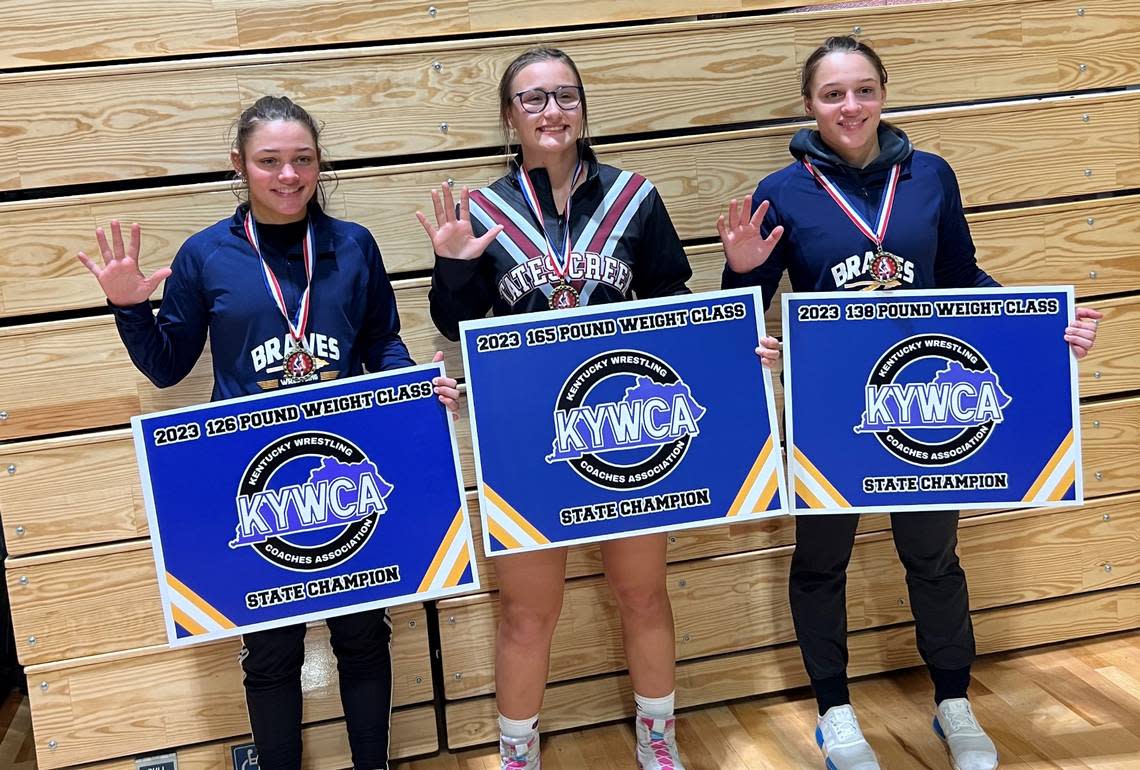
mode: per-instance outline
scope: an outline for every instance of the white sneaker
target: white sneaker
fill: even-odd
[[[827,770],[880,770],[880,766],[873,751],[863,735],[853,709],[850,705],[834,706],[818,719],[815,736],[817,744],[825,756]]]
[[[541,770],[540,745],[539,734],[537,731],[525,738],[512,738],[500,734],[500,748],[501,770]]]
[[[637,743],[636,759],[642,770],[685,770],[678,753],[675,738],[675,722],[674,718],[664,719],[656,719],[638,715],[635,720]]]
[[[955,770],[993,770],[998,767],[997,748],[978,723],[967,698],[945,699],[939,704],[933,722],[933,729],[947,744]]]

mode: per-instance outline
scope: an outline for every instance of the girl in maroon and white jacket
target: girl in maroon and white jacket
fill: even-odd
[[[515,137],[521,150],[504,177],[470,195],[463,188],[457,208],[448,185],[432,193],[435,223],[417,214],[437,254],[429,303],[434,322],[447,337],[457,340],[459,321],[484,317],[488,310],[503,315],[683,294],[692,272],[675,230],[654,186],[642,176],[599,163],[587,144],[586,98],[577,68],[564,52],[538,47],[519,56],[507,67],[500,84],[500,113],[505,134]],[[503,770],[539,770],[538,716],[548,673],[551,642],[562,605],[566,557],[565,547],[497,557],[494,562],[500,589],[500,622],[496,646],[496,693],[501,733],[500,748]],[[673,620],[665,583],[666,535],[654,534],[603,542],[602,561],[621,616],[625,648],[637,706],[637,760],[644,770],[683,770],[673,739],[674,646]]]

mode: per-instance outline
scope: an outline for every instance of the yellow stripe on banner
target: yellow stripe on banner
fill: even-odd
[[[752,489],[761,470],[766,463],[773,447],[773,437],[769,436],[736,496],[726,517],[734,517],[740,513],[745,500]]]
[[[454,541],[460,530],[462,523],[462,507],[456,514],[426,573],[418,588],[418,592],[425,592],[434,581],[447,554],[450,550]]]
[[[1023,498],[1023,501],[1032,501],[1039,493],[1049,477],[1068,452],[1073,443],[1074,438],[1074,434],[1071,430],[1053,454],[1029,490]]]
[[[462,576],[468,565],[469,561],[468,551],[465,547],[461,553],[454,566],[444,583],[444,587],[453,587],[458,585]]]
[[[512,536],[489,514],[487,520],[489,534],[494,537],[503,545],[508,549],[518,549],[523,546]]]
[[[768,482],[763,490],[757,503],[753,510],[753,513],[761,513],[766,512],[778,489],[778,480],[779,468],[771,474]]]
[[[808,507],[814,509],[821,509],[827,507],[811,490],[801,479],[797,478],[794,493],[804,500]]]
[[[1059,501],[1068,489],[1075,481],[1075,464],[1071,464],[1058,485],[1049,496],[1049,501]]]
[[[835,502],[837,507],[844,507],[848,508],[852,506],[823,475],[806,457],[798,447],[794,451],[796,459],[799,464],[832,498]]]
[[[511,506],[489,486],[484,483],[484,491],[487,498],[501,511],[533,539],[536,544],[549,544],[549,539],[545,536]]]
[[[236,625],[171,574],[166,574],[168,585],[186,600],[212,619],[221,627],[225,629],[234,629]]]
[[[172,605],[171,610],[174,621],[192,634],[197,635],[203,635],[207,633],[207,630],[195,621],[190,618],[185,612],[176,606]]]

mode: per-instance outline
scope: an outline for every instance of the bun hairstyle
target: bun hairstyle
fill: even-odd
[[[232,138],[231,149],[239,157],[243,169],[246,161],[246,148],[251,136],[259,125],[279,121],[299,123],[306,128],[312,137],[322,177],[331,172],[331,165],[325,161],[325,153],[320,143],[321,126],[310,113],[286,96],[272,96],[268,95],[259,98],[249,107],[242,112],[231,127]],[[241,172],[235,172],[234,191],[241,201],[245,199],[241,191],[244,186],[244,178]],[[327,195],[322,181],[317,183],[322,208],[327,202]]]
[[[888,80],[888,73],[880,57],[868,44],[858,40],[851,36],[846,35],[828,37],[824,43],[812,52],[804,62],[801,77],[801,93],[804,98],[810,98],[813,81],[820,62],[829,54],[840,52],[861,54],[869,60],[876,70],[879,78],[880,86],[885,87]]]

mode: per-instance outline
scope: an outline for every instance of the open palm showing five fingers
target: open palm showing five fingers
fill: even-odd
[[[727,223],[723,214],[719,216],[716,225],[730,269],[737,273],[746,273],[761,265],[767,260],[783,233],[783,226],[775,226],[766,238],[761,236],[760,225],[769,207],[769,201],[763,201],[754,213],[750,213],[751,199],[747,199],[743,206],[735,199],[730,201]]]
[[[417,211],[416,216],[432,243],[434,251],[437,255],[454,259],[471,260],[480,257],[488,246],[504,228],[498,224],[482,236],[475,238],[470,219],[470,200],[467,186],[461,189],[460,203],[458,215],[450,186],[442,183],[440,191],[431,191],[436,223],[432,224],[422,212]]]
[[[114,305],[124,307],[146,302],[155,291],[160,283],[172,274],[170,268],[160,268],[146,278],[139,269],[138,259],[141,229],[137,223],[132,224],[129,247],[124,244],[120,223],[116,220],[111,220],[111,242],[109,243],[105,231],[100,226],[95,232],[102,258],[102,266],[81,250],[76,257],[96,278],[109,301]]]

